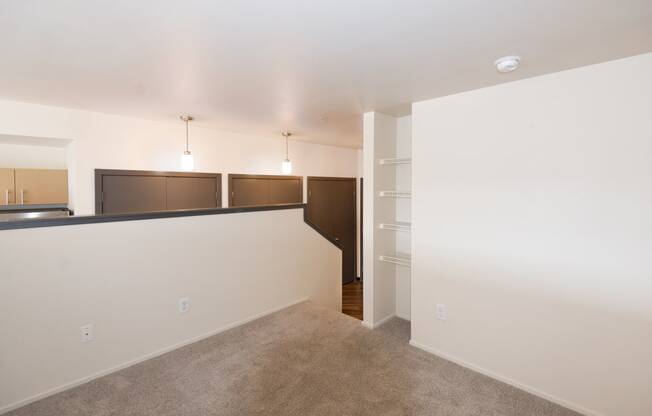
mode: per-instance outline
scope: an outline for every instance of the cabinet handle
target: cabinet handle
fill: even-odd
[[[9,205],[9,191],[8,188],[5,192],[6,205]]]
[[[21,189],[20,193],[21,199],[21,205],[24,204],[24,189]]]

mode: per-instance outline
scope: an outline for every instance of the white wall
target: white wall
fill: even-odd
[[[52,392],[226,328],[307,298],[336,310],[341,310],[341,251],[303,222],[303,209],[272,211],[0,231],[1,294],[0,311],[0,412]],[[94,324],[95,341],[80,343],[80,327],[88,323]],[[184,314],[177,312],[178,299],[185,296],[190,298],[190,311]]]
[[[413,105],[413,236],[412,339],[414,344],[579,409],[588,414],[647,416],[652,414],[652,82],[652,54],[648,54],[418,103]],[[435,304],[447,305],[448,321],[435,320]]]
[[[396,280],[395,297],[396,295],[396,316],[407,320],[411,320],[411,303],[410,299],[411,293],[411,269],[400,266],[395,266]],[[412,120],[412,116],[405,116],[396,119],[396,158],[411,158]],[[411,164],[398,165],[394,168],[396,176],[396,189],[402,191],[411,191]],[[411,206],[412,200],[408,198],[400,198],[396,200],[396,221],[401,222],[411,222]],[[396,251],[408,257],[411,255],[410,233],[402,232],[395,232],[396,244]]]
[[[180,158],[185,146],[185,126],[176,115],[170,115],[170,123],[164,123],[90,112],[0,100],[0,135],[58,138],[74,140],[68,149],[68,165],[73,207],[77,215],[94,213],[94,168],[112,169],[180,170]],[[280,135],[267,137],[252,136],[198,127],[202,123],[201,118],[190,124],[190,147],[195,159],[195,170],[199,172],[280,174],[281,161],[285,158],[285,143]],[[296,175],[356,177],[358,173],[358,150],[296,141],[291,141],[289,154]],[[227,205],[228,195],[223,191],[223,206]],[[226,189],[227,177],[223,174],[223,189]]]
[[[57,147],[34,145],[24,145],[3,143],[0,139],[0,168],[30,168],[53,169],[66,169],[66,149],[62,147]]]

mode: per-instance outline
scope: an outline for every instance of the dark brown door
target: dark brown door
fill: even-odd
[[[217,178],[211,177],[204,178],[202,177],[166,177],[166,201],[168,210],[187,209],[212,208],[218,207],[219,203],[218,200],[219,196]]]
[[[142,176],[126,176],[112,175],[102,177],[103,207],[103,213],[120,213],[139,212],[158,211],[166,209],[166,177]]]
[[[332,217],[332,208],[333,198],[332,193],[334,192],[333,181],[323,180],[308,178],[308,218],[310,222],[317,226],[328,235],[335,238],[335,232]]]
[[[363,221],[364,207],[363,203],[364,197],[364,179],[360,177],[359,192],[360,209],[359,220],[359,271],[358,275],[362,281],[363,279],[363,269],[364,271],[363,262],[363,243],[364,239],[363,228]]]
[[[356,182],[355,178],[338,178],[308,177],[308,217],[309,221],[340,243],[343,251],[342,274],[343,283],[349,283],[354,280],[356,272]]]
[[[294,176],[256,175],[229,174],[229,189],[230,195],[229,202],[229,206],[255,206],[294,203],[303,203],[303,178]]]

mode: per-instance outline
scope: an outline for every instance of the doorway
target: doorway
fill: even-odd
[[[354,282],[356,275],[356,178],[318,177],[308,177],[308,204],[307,213],[309,221],[335,240],[342,246],[342,284]]]

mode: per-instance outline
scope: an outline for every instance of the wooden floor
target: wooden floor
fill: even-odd
[[[345,314],[361,320],[363,319],[363,288],[362,283],[358,281],[354,281],[354,282],[343,285],[342,290],[342,312]]]

